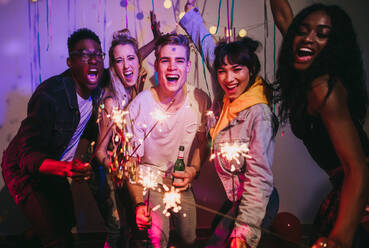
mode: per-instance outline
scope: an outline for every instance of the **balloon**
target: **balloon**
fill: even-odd
[[[298,218],[294,215],[288,212],[281,212],[279,213],[278,213],[273,222],[271,228],[271,230],[283,238],[289,241],[296,243],[300,243],[302,235],[302,231],[301,224]]]

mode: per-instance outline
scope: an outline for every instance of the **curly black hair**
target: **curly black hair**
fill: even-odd
[[[73,51],[75,44],[82,40],[89,39],[96,41],[100,46],[101,44],[101,42],[98,36],[94,32],[89,29],[85,28],[82,28],[77,30],[70,35],[68,39],[68,52],[70,53]]]
[[[325,75],[329,75],[327,98],[331,92],[335,83],[340,79],[348,94],[348,105],[352,117],[356,119],[362,123],[364,121],[368,104],[368,97],[365,82],[363,64],[360,50],[352,23],[350,18],[344,10],[338,6],[334,5],[314,4],[300,11],[293,20],[283,41],[278,60],[278,69],[276,75],[276,82],[279,92],[277,98],[280,103],[279,108],[279,115],[280,121],[285,125],[290,115],[298,114],[306,109],[307,99],[307,93],[311,88],[313,80],[320,76]],[[332,26],[327,45],[321,52],[310,67],[304,71],[298,71],[293,67],[294,55],[292,47],[293,41],[301,24],[307,16],[316,11],[324,11],[330,17]]]

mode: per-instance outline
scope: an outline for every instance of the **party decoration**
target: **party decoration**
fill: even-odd
[[[241,37],[245,37],[247,35],[247,31],[245,29],[241,29],[239,32],[239,36]]]
[[[277,234],[282,238],[289,241],[296,243],[300,243],[302,236],[302,230],[300,221],[296,216],[291,213],[287,212],[282,212],[278,213],[273,222],[271,228],[271,230]]]
[[[165,0],[163,4],[166,9],[168,9],[172,7],[172,2],[169,0]]]

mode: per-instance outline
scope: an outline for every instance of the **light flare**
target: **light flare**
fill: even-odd
[[[252,157],[248,155],[249,148],[248,147],[248,143],[241,143],[243,144],[235,143],[230,143],[226,142],[226,143],[220,145],[220,150],[218,154],[219,155],[229,161],[235,160],[238,163],[236,164],[240,164],[240,157],[250,158]]]

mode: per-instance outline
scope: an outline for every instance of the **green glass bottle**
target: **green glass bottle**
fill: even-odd
[[[184,146],[179,146],[179,150],[177,159],[174,165],[174,167],[173,171],[176,172],[184,173],[185,168],[184,157]],[[173,182],[182,182],[183,180],[184,179],[178,178],[173,178]]]

